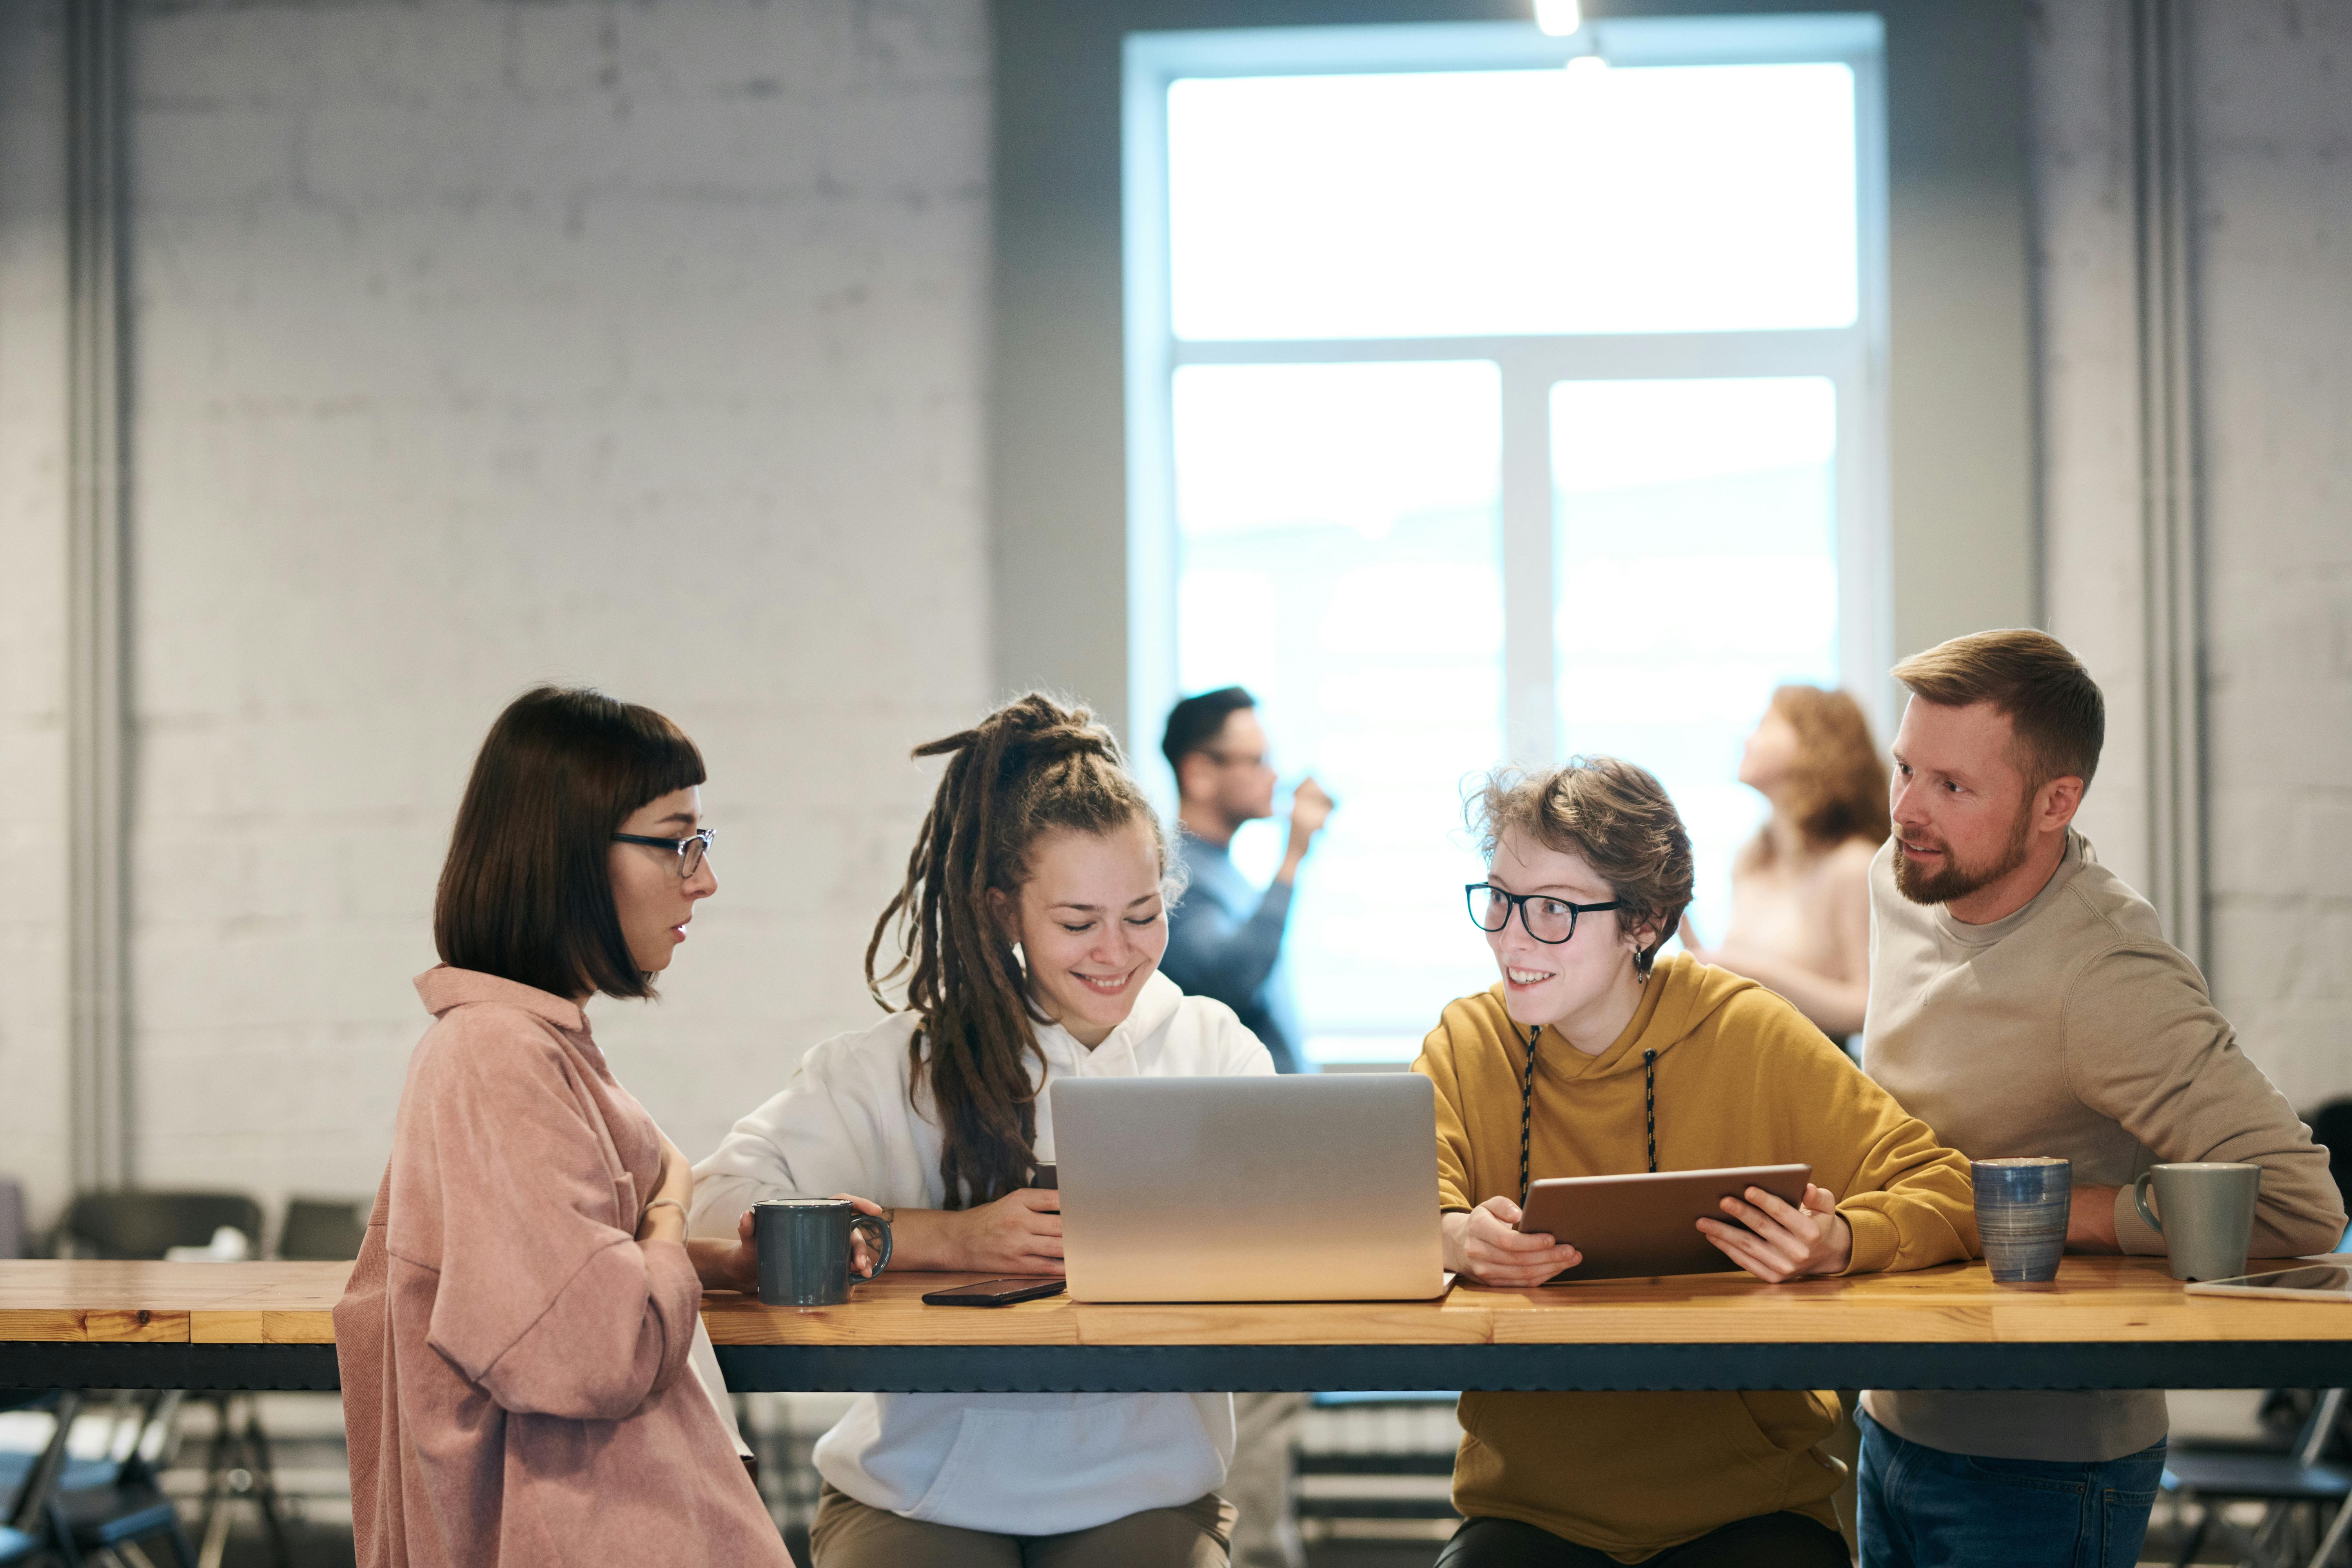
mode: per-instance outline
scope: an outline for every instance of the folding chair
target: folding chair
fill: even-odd
[[[19,1468],[11,1466],[16,1480],[5,1519],[0,1521],[0,1565],[26,1564],[46,1557],[60,1558],[71,1568],[77,1568],[79,1558],[56,1508],[59,1481],[68,1461],[68,1439],[81,1398],[77,1393],[11,1394],[5,1407],[19,1408],[40,1403],[51,1404],[57,1422],[47,1441]]]
[[[149,1393],[139,1405],[140,1417],[131,1425],[127,1444],[118,1438],[110,1476],[99,1485],[66,1487],[57,1497],[57,1513],[77,1555],[106,1562],[146,1562],[142,1545],[162,1543],[176,1568],[197,1568],[197,1557],[182,1526],[176,1504],[163,1491],[146,1449],[166,1437],[181,1396],[175,1390]]]
[[[278,1239],[275,1256],[283,1260],[335,1261],[356,1259],[363,1242],[372,1199],[342,1200],[295,1197],[289,1200]]]
[[[262,1237],[262,1212],[252,1197],[232,1193],[125,1190],[82,1194],[72,1202],[59,1228],[61,1240],[73,1247],[76,1255],[110,1258],[162,1259],[171,1247],[208,1245],[217,1228],[225,1226],[244,1232],[253,1255],[257,1256]]]
[[[2316,1521],[2332,1503],[2336,1512],[2308,1561],[2309,1568],[2325,1568],[2352,1521],[2352,1510],[2344,1505],[2352,1493],[2352,1472],[2322,1458],[2345,1407],[2345,1389],[2320,1390],[2312,1412],[2288,1451],[2273,1453],[2186,1447],[2169,1452],[2160,1485],[2184,1504],[2198,1504],[2201,1512],[2175,1563],[2178,1568],[2192,1563],[2227,1501],[2260,1501],[2266,1505],[2264,1516],[2251,1536],[2252,1562],[2259,1568],[2280,1568],[2291,1562],[2289,1539],[2300,1520]]]
[[[262,1210],[251,1197],[236,1193],[123,1190],[85,1194],[73,1201],[59,1228],[61,1239],[79,1252],[111,1258],[161,1258],[171,1247],[207,1245],[223,1226],[243,1232],[257,1255],[263,1232]],[[278,1568],[289,1568],[292,1560],[280,1516],[266,1436],[261,1431],[256,1397],[247,1394],[241,1429],[236,1416],[236,1393],[218,1391],[196,1395],[212,1406],[215,1417],[203,1509],[205,1563],[215,1568],[225,1547],[230,1500],[248,1496],[258,1507]],[[110,1551],[115,1544],[149,1539],[142,1531],[159,1524],[171,1503],[154,1488],[152,1475],[131,1472],[117,1487],[78,1493],[83,1511],[74,1528],[98,1550]],[[152,1414],[167,1425],[177,1413],[176,1394]],[[172,1511],[173,1549],[176,1555],[187,1548]],[[196,1560],[191,1553],[183,1559],[193,1568]]]

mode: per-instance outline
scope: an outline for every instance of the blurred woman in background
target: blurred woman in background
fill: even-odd
[[[394,1125],[391,1157],[349,1285],[333,1315],[349,1441],[356,1556],[362,1568],[703,1563],[789,1568],[790,1558],[717,1410],[686,1366],[703,1341],[698,1314],[703,1285],[743,1289],[754,1278],[745,1240],[687,1241],[691,1167],[610,1070],[582,1010],[596,994],[646,999],[682,943],[698,903],[717,890],[700,817],[701,756],[688,738],[661,714],[591,691],[541,688],[514,701],[492,726],[467,783],[436,900],[434,937],[442,963],[415,982],[432,1023],[413,1053]]]
[[[1844,691],[1789,684],[1776,689],[1767,713],[1747,742],[1738,777],[1770,803],[1770,816],[1733,865],[1733,914],[1720,947],[1705,949],[1686,918],[1679,925],[1683,946],[1698,959],[1758,981],[1791,1003],[1832,1039],[1842,1041],[1862,1031],[1868,994],[1869,919],[1868,872],[1871,860],[1890,833],[1887,772],[1861,707]]]

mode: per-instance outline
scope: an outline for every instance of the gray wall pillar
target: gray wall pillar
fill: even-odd
[[[2179,0],[2132,0],[2130,16],[2135,278],[2147,710],[2148,895],[2173,942],[2202,966],[2207,963],[2204,752],[2203,523],[2196,389],[2197,374],[2186,5]]]
[[[120,0],[70,0],[66,9],[68,318],[68,578],[67,688],[69,852],[68,934],[71,1158],[73,1182],[83,1189],[124,1184],[131,1181],[131,1081],[127,1030],[126,706],[123,212],[123,35]]]

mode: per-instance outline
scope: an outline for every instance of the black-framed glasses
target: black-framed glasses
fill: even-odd
[[[1465,884],[1465,895],[1472,919],[1484,931],[1498,933],[1507,926],[1514,908],[1517,910],[1524,928],[1534,940],[1550,944],[1562,944],[1572,939],[1580,914],[1622,909],[1622,900],[1581,904],[1543,895],[1517,895],[1487,883]]]
[[[707,853],[715,839],[715,829],[704,827],[685,837],[674,838],[615,833],[612,837],[614,841],[671,849],[678,858],[680,879],[691,879],[702,866]]]

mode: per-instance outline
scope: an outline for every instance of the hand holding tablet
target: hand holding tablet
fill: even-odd
[[[1741,1198],[1722,1198],[1719,1205],[1738,1224],[1701,1217],[1696,1226],[1734,1263],[1768,1283],[1807,1276],[1842,1272],[1852,1262],[1852,1227],[1837,1212],[1834,1194],[1807,1182],[1800,1205],[1793,1205],[1759,1187],[1748,1187]]]
[[[1462,1233],[1463,1260],[1479,1281],[1506,1287],[1743,1269],[1770,1282],[1841,1270],[1851,1262],[1852,1230],[1835,1210],[1835,1194],[1811,1184],[1810,1164],[1784,1165],[1547,1180],[1535,1183],[1524,1213],[1507,1199],[1493,1199],[1472,1213]],[[1515,1235],[1507,1240],[1493,1232],[1507,1218]]]
[[[1559,1243],[1549,1233],[1521,1231],[1523,1210],[1508,1198],[1497,1195],[1464,1215],[1449,1215],[1447,1218],[1448,1265],[1484,1285],[1506,1289],[1538,1287],[1582,1262],[1582,1255],[1574,1246]]]

